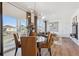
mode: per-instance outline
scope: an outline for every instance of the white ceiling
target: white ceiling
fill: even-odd
[[[28,10],[35,9],[38,13],[40,15],[45,16],[47,20],[60,19],[70,19],[74,12],[76,12],[77,9],[79,9],[79,3],[77,2],[35,2],[37,3],[33,2],[12,2],[12,4],[16,5],[16,6],[21,8],[27,11]]]

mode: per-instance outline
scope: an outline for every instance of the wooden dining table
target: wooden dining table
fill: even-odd
[[[36,38],[36,42],[43,42],[47,40],[48,35],[43,35],[45,36],[39,35],[37,35]],[[19,41],[21,37],[27,37],[29,35],[24,34],[20,34],[19,37]]]

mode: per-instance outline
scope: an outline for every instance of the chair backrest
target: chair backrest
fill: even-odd
[[[49,43],[51,35],[50,31],[48,34],[47,42]]]
[[[36,32],[31,32],[31,35],[29,36],[36,36]]]
[[[16,33],[18,39],[19,39],[19,35],[20,34]]]
[[[36,56],[37,54],[37,50],[36,37],[34,36],[30,36],[28,37],[21,37],[21,50],[22,56]]]
[[[52,45],[54,41],[52,34],[50,36],[49,45]]]
[[[51,35],[53,36],[51,37],[52,41],[54,41],[54,37],[52,33]]]
[[[13,34],[14,38],[16,47],[20,46],[19,45],[19,43],[18,38],[16,33]]]

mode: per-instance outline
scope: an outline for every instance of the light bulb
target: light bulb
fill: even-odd
[[[42,19],[45,19],[45,16],[42,16]]]

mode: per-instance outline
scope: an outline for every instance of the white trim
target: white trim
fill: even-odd
[[[75,38],[70,37],[73,42],[76,43],[79,47],[79,40],[78,40]]]

